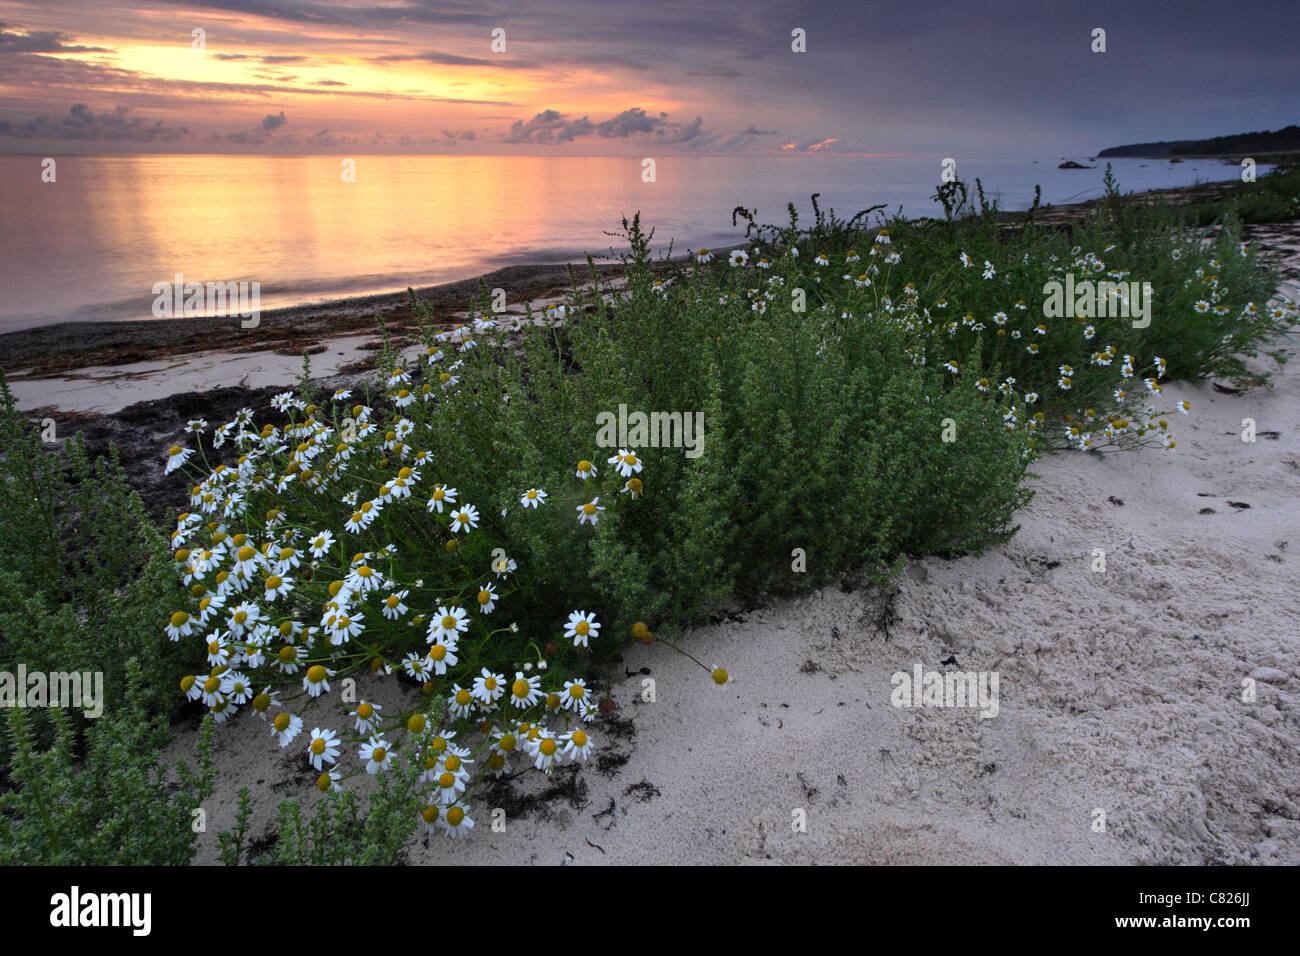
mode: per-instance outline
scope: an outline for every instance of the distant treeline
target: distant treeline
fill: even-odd
[[[1292,125],[1280,130],[1244,133],[1207,139],[1171,141],[1127,145],[1108,148],[1099,153],[1097,157],[1155,157],[1201,155],[1248,155],[1252,153],[1262,153],[1300,150],[1300,126]]]

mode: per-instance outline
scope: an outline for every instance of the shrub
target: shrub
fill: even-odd
[[[943,371],[915,361],[917,334],[886,311],[852,315],[821,301],[803,312],[778,307],[776,292],[751,293],[738,270],[716,273],[704,264],[668,288],[654,278],[647,237],[636,219],[628,224],[627,286],[608,310],[599,295],[577,293],[567,305],[524,323],[477,317],[471,326],[435,333],[427,322],[423,369],[410,369],[383,352],[378,397],[359,403],[347,391],[318,401],[306,384],[272,403],[286,421],[257,426],[249,409],[210,436],[225,464],[204,463],[172,542],[191,601],[175,608],[166,629],[172,639],[203,642],[211,671],[186,678],[184,689],[223,722],[245,705],[274,722],[282,747],[298,743],[327,791],[362,772],[384,772],[398,748],[421,762],[420,784],[432,790],[425,821],[460,836],[469,829],[468,801],[485,776],[505,774],[513,756],[546,771],[562,758],[584,759],[593,744],[586,723],[597,714],[592,668],[641,621],[671,631],[733,593],[751,601],[859,568],[883,577],[906,551],[976,549],[1004,530],[1027,493],[1018,487],[1029,457],[1025,431],[1007,426],[991,395],[955,387]],[[352,729],[305,728],[293,701],[338,692],[341,682],[366,670],[405,675],[425,692],[421,705],[396,714],[369,700],[339,705]],[[664,412],[705,428],[672,444],[614,432],[621,414]],[[186,466],[196,450],[178,446],[168,452],[168,469]],[[796,547],[807,553],[807,568],[791,568]],[[282,852],[311,854],[299,840]]]
[[[10,772],[11,791],[0,796],[0,865],[181,865],[189,862],[194,850],[193,812],[212,791],[211,720],[207,718],[198,744],[199,772],[195,776],[183,763],[176,766],[179,783],[170,780],[156,758],[167,738],[167,720],[146,711],[143,672],[133,659],[127,663],[127,693],[116,711],[93,722],[86,734],[85,761],[75,760],[73,723],[61,708],[49,711],[55,731],[52,745],[42,751],[30,734],[28,712],[21,708],[5,709],[6,732],[13,754]]]
[[[174,649],[158,631],[156,621],[183,596],[170,564],[165,538],[154,526],[123,475],[115,453],[90,463],[79,435],[63,443],[66,466],[57,454],[46,449],[34,429],[18,414],[8,384],[0,376],[0,551],[6,558],[0,570],[0,670],[13,672],[21,662],[29,671],[102,672],[106,710],[111,712],[125,699],[127,659],[138,661],[142,677],[135,690],[150,713],[173,713],[176,708],[175,690],[189,649]],[[78,716],[73,727],[85,727]]]

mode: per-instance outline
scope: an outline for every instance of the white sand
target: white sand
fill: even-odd
[[[266,349],[211,350],[113,366],[86,366],[43,376],[24,370],[9,374],[9,384],[20,410],[52,409],[63,412],[114,414],[136,403],[189,393],[198,394],[218,388],[241,386],[251,388],[292,387],[303,371],[303,356],[279,351],[284,345],[270,344]],[[374,348],[379,339],[375,333],[320,336],[326,351],[310,356],[312,378],[331,380],[375,356]],[[535,297],[526,304],[539,324],[547,307],[564,303],[564,297]],[[408,363],[426,351],[422,344],[401,348],[397,354]],[[505,311],[506,319],[524,320],[524,305],[515,305]],[[444,317],[449,322],[470,322],[469,312],[453,312]],[[621,288],[624,282],[620,276],[610,281],[611,288]]]
[[[734,683],[717,689],[702,669],[666,647],[634,645],[625,653],[628,670],[650,669],[658,700],[641,702],[641,674],[614,687],[618,724],[595,723],[597,753],[627,757],[613,769],[587,764],[574,794],[533,801],[494,834],[486,801],[477,805],[479,826],[468,841],[418,837],[408,846],[413,863],[1063,863],[1300,864],[1300,365],[1293,361],[1271,390],[1224,396],[1207,385],[1167,387],[1168,401],[1191,400],[1192,417],[1173,416],[1178,449],[1106,455],[1057,454],[1036,465],[1035,500],[1019,514],[1020,533],[980,557],[921,560],[897,581],[890,640],[872,623],[881,606],[869,594],[831,589],[748,613],[741,621],[698,629],[681,640],[697,657],[729,668]],[[281,752],[263,722],[244,714],[217,733],[221,789],[210,801],[199,861],[216,860],[216,831],[232,825],[236,791],[247,784],[255,795],[255,837],[268,831],[280,798],[317,799],[299,741]],[[920,663],[926,668],[998,673],[1000,713],[985,720],[972,710],[902,709],[890,705],[891,675]],[[342,726],[336,713],[320,705],[306,712],[307,725]],[[530,769],[514,785],[520,794],[545,790],[546,779]],[[387,682],[361,691],[395,707],[401,691]],[[169,760],[190,755],[194,733],[185,731],[168,751]],[[1240,440],[1244,417],[1256,419],[1257,441]],[[1257,701],[1242,702],[1243,680],[1254,675]],[[792,832],[793,810],[806,812],[807,833]],[[1097,548],[1106,551],[1106,572],[1091,570]],[[1105,832],[1093,831],[1094,811],[1105,811]]]

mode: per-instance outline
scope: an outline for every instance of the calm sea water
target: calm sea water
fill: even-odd
[[[582,261],[586,253],[609,256],[622,216],[640,212],[660,249],[672,238],[676,249],[739,242],[744,230],[731,227],[731,209],[739,204],[758,209],[760,223],[786,220],[785,204],[793,199],[807,217],[811,192],[843,216],[882,201],[915,216],[941,213],[931,198],[939,175],[938,159],[803,157],[664,157],[657,160],[655,183],[642,182],[641,159],[628,157],[356,157],[356,182],[343,182],[340,156],[173,156],[60,157],[54,183],[41,182],[41,156],[0,156],[0,290],[0,330],[7,331],[71,320],[122,320],[152,317],[153,285],[182,274],[186,281],[259,281],[262,309],[468,278],[510,263]],[[1104,164],[1097,170],[1058,170],[1052,158],[961,163],[957,173],[972,184],[977,175],[1007,210],[1029,206],[1035,183],[1042,184],[1044,202],[1076,201],[1100,195]],[[1124,191],[1237,178],[1240,170],[1219,163],[1122,160],[1113,163]]]

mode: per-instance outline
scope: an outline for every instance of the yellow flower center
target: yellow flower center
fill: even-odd
[[[557,748],[556,742],[552,739],[548,738],[543,740],[539,746],[539,749],[541,753],[547,756],[553,756]]]
[[[322,738],[315,738],[310,745],[311,752],[315,755],[320,755],[324,753],[325,749],[325,740]]]
[[[585,621],[580,621],[575,627],[576,633],[580,636],[587,636],[589,632],[590,628],[589,624]]]
[[[492,593],[487,590],[481,590],[478,593],[478,602],[482,605],[488,604],[492,598]]]
[[[326,679],[326,668],[321,665],[314,665],[308,669],[307,674],[308,681],[312,683],[320,683]]]
[[[589,516],[597,513],[597,506],[593,503],[590,502],[583,505],[583,513]]]
[[[273,724],[276,730],[283,733],[289,727],[291,719],[289,714],[285,713],[281,713],[274,718]]]
[[[472,698],[471,693],[466,689],[460,689],[455,696],[456,701],[459,706],[466,706],[471,702]]]
[[[521,678],[515,681],[512,686],[512,694],[516,697],[522,699],[530,695],[530,685],[528,681]]]

